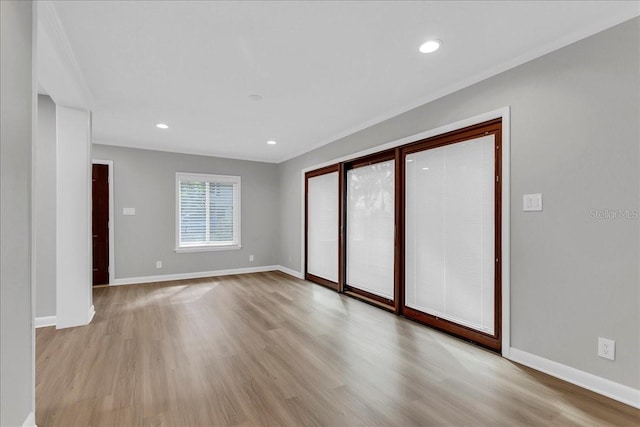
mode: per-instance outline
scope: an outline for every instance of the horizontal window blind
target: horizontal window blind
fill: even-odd
[[[314,177],[308,179],[308,211],[307,215],[308,227],[307,243],[308,247],[307,271],[311,274],[338,283],[338,251],[339,221],[339,208],[338,201],[339,197],[338,172],[334,172]]]
[[[239,245],[239,201],[240,181],[238,177],[207,175],[178,174],[178,190],[179,226],[178,247]]]
[[[347,173],[347,285],[354,287],[388,299],[394,299],[395,183],[394,159],[375,164],[351,169]]]
[[[209,199],[208,203],[209,209],[209,236],[208,240],[218,242],[228,242],[233,241],[234,212],[233,199],[233,184],[223,183],[207,183],[209,187]]]
[[[483,137],[407,155],[406,171],[405,290],[406,306],[468,327],[489,334],[494,334],[494,285],[495,281],[494,212],[495,199],[494,190],[494,162],[495,140],[493,134]]]

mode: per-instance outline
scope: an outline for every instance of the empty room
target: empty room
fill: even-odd
[[[0,178],[0,426],[640,426],[640,1],[4,1],[0,1]]]

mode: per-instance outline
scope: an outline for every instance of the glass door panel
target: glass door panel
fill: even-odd
[[[366,292],[390,301],[394,301],[395,199],[395,160],[388,160],[347,170],[346,180],[346,285]]]
[[[405,162],[405,306],[430,315],[488,335],[495,335],[495,265],[496,261],[495,240],[495,135],[491,134],[486,136],[406,154]]]
[[[339,172],[335,171],[313,176],[307,176],[307,189],[306,193],[307,203],[307,221],[306,225],[307,233],[307,252],[306,257],[307,267],[306,272],[309,280],[333,287],[338,284],[339,272]]]

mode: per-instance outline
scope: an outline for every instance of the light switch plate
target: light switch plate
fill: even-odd
[[[135,208],[123,208],[123,215],[128,216],[132,216],[136,215],[136,213]]]
[[[527,194],[523,195],[523,211],[542,211],[542,193],[536,193],[534,194]]]

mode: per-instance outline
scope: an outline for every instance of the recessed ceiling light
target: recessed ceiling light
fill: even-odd
[[[429,170],[429,167],[423,167],[422,170]]]
[[[442,43],[442,41],[438,40],[429,40],[424,43],[419,47],[419,51],[423,53],[430,53],[434,52],[439,49]]]
[[[267,140],[267,144],[272,145],[276,145],[277,143],[277,142],[273,140],[269,140],[268,142]]]
[[[263,99],[263,97],[261,95],[257,94],[252,94],[248,96],[249,99],[253,101],[259,101]]]
[[[167,129],[170,127],[166,124],[162,123],[158,123],[157,125],[156,123],[156,127],[162,129]]]

